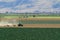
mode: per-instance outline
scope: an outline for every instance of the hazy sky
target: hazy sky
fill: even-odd
[[[49,12],[52,11],[50,12],[58,11],[59,13],[60,9],[60,0],[0,0],[0,12],[7,12],[5,11],[12,12]]]

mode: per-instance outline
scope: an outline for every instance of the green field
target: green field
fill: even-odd
[[[33,15],[29,14],[0,14],[0,18],[8,18],[6,19],[11,18],[59,18],[60,19],[60,16],[60,15],[39,15],[31,14]],[[54,20],[56,21],[40,21],[36,20],[38,21],[28,20],[27,19],[24,21],[20,20],[21,23],[24,24],[60,24],[60,20],[59,19],[59,21]]]
[[[49,28],[44,29],[44,28],[39,29],[41,28],[37,28],[33,29],[35,28],[27,29],[29,28],[25,29],[19,28],[20,29],[14,28],[16,29],[12,28],[3,28],[5,29],[1,28],[0,29],[0,40],[60,40],[60,29],[56,28],[58,29],[53,29],[51,28],[47,29]]]
[[[39,14],[32,14],[26,13],[28,14],[22,13],[18,13],[20,14],[15,13],[9,14],[10,13],[6,13],[4,14],[0,14],[0,17],[3,18],[19,18],[17,17],[24,18],[30,18],[35,17],[39,18],[40,17],[50,17],[48,18],[53,17],[60,17],[60,14],[48,14],[50,15],[41,14],[43,15]]]
[[[26,19],[25,21],[21,20],[19,21],[23,24],[60,24],[60,21],[59,19],[59,21],[55,21],[57,20],[53,21],[52,20],[50,21],[40,21],[36,20],[38,21],[28,20]],[[60,16],[44,16],[46,17],[42,16],[38,17],[29,16],[29,17],[24,17],[26,18],[59,18],[60,19],[60,17]],[[19,16],[15,15],[16,16],[9,15],[11,16],[5,16],[1,18],[20,18],[18,17],[23,18],[24,18],[23,16]]]
[[[30,21],[26,20],[28,21],[24,20],[26,21],[19,21],[23,24],[60,24],[60,21],[37,21],[31,20],[33,21],[29,20]]]
[[[38,16],[38,15],[34,17],[32,16],[34,15],[18,15],[20,16],[17,15],[13,16],[15,15],[11,15],[7,16],[4,16],[4,18],[19,18],[17,17],[24,18],[60,18],[60,16]]]

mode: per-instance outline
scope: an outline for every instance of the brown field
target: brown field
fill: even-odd
[[[60,24],[23,24],[23,28],[60,28]],[[13,19],[18,20],[24,20],[22,21],[27,20],[38,20],[36,21],[41,20],[45,21],[50,20],[58,20],[56,21],[60,20],[60,18],[19,18],[21,19],[17,18],[13,18]],[[1,19],[4,20],[13,20],[11,19]]]
[[[24,24],[23,28],[60,28],[60,24]]]
[[[24,24],[24,27],[22,28],[60,28],[60,24]],[[27,18],[23,19],[20,20],[24,20],[38,20],[36,21],[41,20],[45,21],[50,20],[58,20],[56,21],[60,20],[60,18]]]
[[[13,19],[18,20],[60,20],[60,18],[15,18],[11,19],[3,18],[0,20],[15,20]]]
[[[21,18],[20,20],[43,20],[43,21],[47,21],[47,20],[57,20],[57,21],[60,20],[60,18]],[[19,19],[18,19],[19,20]]]

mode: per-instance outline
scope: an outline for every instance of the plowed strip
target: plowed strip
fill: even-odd
[[[23,28],[60,28],[60,24],[24,24]]]

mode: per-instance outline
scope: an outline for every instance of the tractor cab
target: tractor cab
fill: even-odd
[[[23,26],[23,24],[19,23],[18,26]]]

